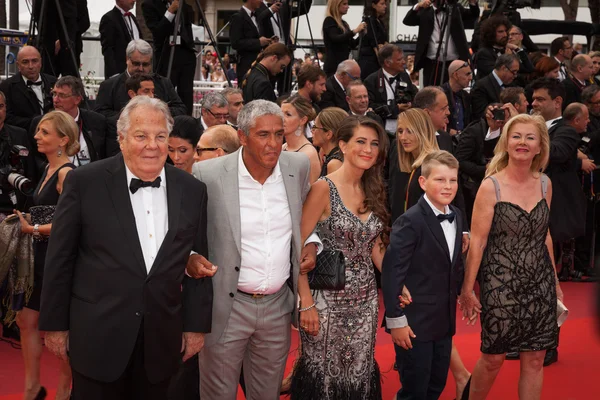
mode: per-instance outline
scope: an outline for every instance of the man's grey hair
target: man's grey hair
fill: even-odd
[[[591,85],[583,89],[583,90],[581,94],[582,100],[585,103],[591,103],[591,102],[593,98],[600,90],[600,86],[596,85]]]
[[[347,59],[349,60],[345,60],[338,64],[337,71],[336,69],[336,74],[349,73],[354,67],[358,66],[358,64],[355,60]]]
[[[219,92],[226,98],[231,95],[240,94],[238,95],[243,95],[243,91],[241,90],[242,89],[229,87]]]
[[[57,80],[54,86],[60,88],[65,86],[69,87],[73,95],[79,96],[85,99],[85,91],[84,86],[80,78],[72,76],[63,76]]]
[[[173,128],[174,120],[166,103],[157,98],[151,98],[147,96],[136,96],[128,102],[122,111],[117,122],[117,130],[122,136],[126,136],[131,124],[131,115],[137,108],[150,108],[162,113],[166,120],[167,130],[170,135]]]
[[[494,66],[494,69],[498,71],[503,66],[510,70],[511,67],[514,62],[519,62],[519,58],[515,55],[513,54],[501,54],[497,59]]]
[[[227,107],[230,105],[224,95],[218,92],[208,92],[203,96],[202,103],[202,109],[206,109],[210,110],[214,107]]]
[[[437,86],[427,86],[417,92],[415,96],[412,104],[413,108],[425,109],[429,109],[433,108],[436,104],[438,95],[441,94],[445,95],[445,93],[441,87]]]
[[[513,29],[518,30],[516,31],[520,34],[522,34],[522,32],[521,28],[515,25],[514,25],[510,28]]]
[[[153,49],[149,43],[141,39],[135,39],[130,41],[126,49],[126,55],[129,60],[135,51],[136,51],[145,56],[149,55],[152,56],[153,54]]]
[[[261,117],[271,115],[279,117],[283,121],[283,113],[280,107],[275,103],[265,100],[260,99],[252,101],[245,105],[239,112],[237,120],[239,129],[247,136],[250,134],[250,129],[254,127],[257,119]]]

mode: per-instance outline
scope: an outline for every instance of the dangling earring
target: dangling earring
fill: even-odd
[[[62,149],[60,146],[57,153],[58,158],[59,157],[61,157],[63,153],[62,154]]]
[[[303,127],[299,126],[294,133],[296,137],[300,137],[303,133],[302,128]]]

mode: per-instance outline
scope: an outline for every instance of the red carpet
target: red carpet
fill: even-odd
[[[561,331],[559,354],[559,362],[545,369],[542,399],[559,400],[589,400],[600,399],[600,379],[597,374],[600,369],[600,345],[593,301],[597,285],[585,283],[569,283],[563,285],[567,307],[570,309],[570,316]],[[20,351],[13,349],[9,344],[2,342],[0,346],[0,400],[20,400],[23,387],[23,364]],[[383,400],[391,400],[399,387],[398,375],[392,368],[394,360],[394,350],[389,336],[381,329],[377,337],[376,357],[383,375]],[[517,384],[519,373],[519,361],[506,361],[490,394],[489,399],[508,400],[517,399]],[[472,369],[479,356],[479,326],[467,327],[459,318],[457,335],[455,342],[468,369]],[[57,360],[45,350],[42,360],[42,383],[49,389],[49,399],[53,399],[57,378]],[[447,385],[441,400],[450,400],[455,398],[454,382],[450,373]],[[297,333],[294,331],[291,349],[297,349]],[[295,352],[291,351],[288,361],[288,370],[291,366]],[[239,394],[238,399],[244,399],[243,395]]]

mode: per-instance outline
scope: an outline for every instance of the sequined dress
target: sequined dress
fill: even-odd
[[[374,356],[376,332],[378,327],[378,296],[373,263],[371,259],[371,253],[376,240],[383,229],[383,223],[371,212],[365,223],[344,206],[333,182],[325,177],[330,189],[331,215],[325,220],[316,224],[325,249],[340,249],[345,256],[346,274],[345,289],[340,291],[326,291],[316,290],[312,292],[319,316],[320,328],[317,336],[311,336],[300,330],[302,345],[301,355],[295,367],[292,383],[291,399],[322,400],[350,400],[381,399],[380,372]]]
[[[481,318],[482,336],[481,352],[488,354],[499,354],[516,351],[536,351],[555,348],[557,343],[557,302],[554,269],[545,242],[549,224],[550,211],[545,199],[545,183],[541,184],[543,197],[529,213],[514,203],[502,201],[498,183],[495,178],[491,177],[495,187],[497,201],[485,251],[479,272],[480,296],[482,308]],[[542,181],[547,181],[547,177],[543,174]]]

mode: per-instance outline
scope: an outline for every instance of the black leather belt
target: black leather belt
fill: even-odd
[[[269,296],[269,294],[251,293],[245,292],[238,289],[237,292],[253,298],[256,299],[260,299],[266,296]]]

